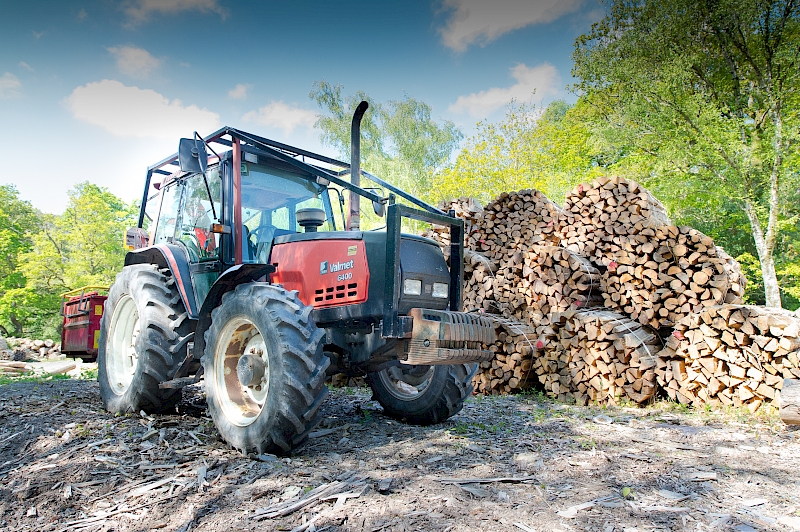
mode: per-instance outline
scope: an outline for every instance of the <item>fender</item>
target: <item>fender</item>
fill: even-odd
[[[219,277],[211,288],[199,312],[198,321],[194,338],[194,359],[199,360],[203,355],[205,348],[205,332],[211,324],[211,313],[220,303],[224,294],[234,289],[237,285],[255,281],[275,271],[275,266],[268,264],[254,264],[244,263],[229,268]]]
[[[189,267],[189,260],[186,251],[180,246],[172,244],[159,244],[152,246],[132,251],[127,253],[125,259],[125,266],[137,264],[156,264],[163,268],[169,268],[175,280],[182,301],[190,319],[197,320],[199,314],[195,298]]]

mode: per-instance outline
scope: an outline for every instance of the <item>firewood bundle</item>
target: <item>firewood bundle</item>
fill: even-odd
[[[502,193],[485,207],[483,215],[476,225],[477,230],[467,234],[466,246],[482,253],[491,259],[500,262],[507,260],[518,251],[535,244],[545,244],[558,245],[559,239],[556,233],[561,212],[560,208],[539,191],[531,189],[508,193]]]
[[[502,309],[495,300],[495,291],[497,264],[478,252],[470,252],[465,254],[463,300],[463,309],[469,311],[478,309],[493,314],[502,314]]]
[[[651,399],[656,393],[656,355],[661,347],[660,339],[650,329],[619,314],[599,309],[588,309],[553,314],[551,325],[540,327],[537,341],[538,359],[534,361],[533,368],[546,392],[562,401],[573,399],[578,404],[584,405],[590,402],[605,404],[616,404],[621,396],[641,405]]]
[[[602,305],[602,298],[600,292],[600,273],[589,261],[577,254],[561,247],[544,245],[534,245],[527,248],[517,250],[509,259],[501,264],[494,278],[493,297],[506,316],[513,316],[536,326],[546,320],[550,313]]]
[[[625,313],[633,319],[656,329],[671,327],[684,316],[707,307],[726,303],[739,304],[744,292],[744,277],[738,264],[720,248],[714,245],[713,239],[690,227],[663,226],[655,228],[644,228],[638,234],[615,237],[618,247],[613,253],[613,260],[608,263],[602,281],[604,304],[607,308]]]
[[[738,305],[722,305],[705,309],[699,313],[689,315],[681,320],[659,355],[656,373],[658,383],[673,400],[696,406],[705,404],[733,406],[747,406],[753,413],[766,401],[772,401],[778,396],[784,378],[800,378],[798,359],[800,320],[792,312],[772,308]]]
[[[465,255],[470,251],[475,249],[474,242],[478,238],[473,236],[473,244],[470,246],[470,235],[475,235],[477,231],[478,225],[483,216],[484,209],[480,203],[473,198],[467,197],[462,197],[448,201],[442,201],[436,206],[447,214],[451,210],[455,211],[455,216],[464,220],[465,250]],[[441,247],[446,259],[449,265],[450,247],[451,242],[450,235],[450,227],[442,226],[434,224],[421,235],[430,238],[439,243]]]
[[[619,177],[599,177],[591,185],[581,184],[567,194],[557,232],[561,245],[590,259],[598,265],[605,266],[616,258],[614,253],[619,250],[617,238],[622,236],[639,235],[646,229],[651,229],[671,224],[664,207],[651,193],[635,182]]]
[[[491,361],[482,361],[480,367],[473,380],[476,392],[484,394],[499,394],[512,393],[530,388],[536,381],[536,375],[531,369],[533,361],[532,357],[536,340],[536,332],[534,328],[517,320],[495,316],[487,316],[495,323],[498,340],[490,349],[496,354]]]

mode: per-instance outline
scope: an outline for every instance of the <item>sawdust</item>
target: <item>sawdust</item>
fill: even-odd
[[[187,389],[175,415],[114,417],[103,410],[95,381],[72,380],[15,384],[0,386],[0,528],[10,530],[68,531],[309,530],[349,531],[586,530],[629,532],[651,530],[800,530],[800,464],[800,431],[782,426],[774,415],[747,416],[742,413],[686,413],[666,405],[644,409],[577,407],[557,404],[536,396],[471,398],[459,415],[436,427],[411,427],[385,417],[366,389],[334,389],[324,407],[325,419],[309,440],[290,457],[243,457],[220,441],[206,412],[200,386]]]

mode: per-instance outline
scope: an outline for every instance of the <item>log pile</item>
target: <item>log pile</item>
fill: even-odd
[[[678,323],[659,356],[656,372],[658,383],[673,400],[696,406],[705,405],[745,406],[754,412],[766,401],[777,399],[785,378],[800,379],[800,367],[798,359],[800,320],[793,313],[779,309],[739,305],[723,305],[709,308],[684,318]]]
[[[477,241],[477,232],[480,222],[483,217],[484,209],[480,203],[473,198],[465,197],[452,200],[440,202],[437,207],[447,214],[451,209],[455,212],[455,216],[464,220],[465,250],[465,263],[467,252],[475,250],[475,244]],[[430,238],[440,244],[444,255],[449,264],[451,238],[450,240],[450,228],[443,226],[433,224],[430,228],[422,233],[422,236]]]
[[[482,217],[476,221],[476,229],[466,235],[465,246],[480,252],[495,262],[500,263],[508,260],[516,253],[536,244],[559,245],[559,237],[557,233],[561,211],[559,207],[538,190],[529,189],[517,192],[503,193],[485,207]]]
[[[618,177],[599,177],[590,185],[579,185],[567,194],[556,233],[561,245],[588,258],[600,266],[606,266],[615,259],[615,253],[620,250],[618,238],[627,236],[640,235],[643,231],[671,224],[664,207],[652,194],[637,183]]]
[[[486,394],[512,393],[530,388],[535,381],[536,374],[532,371],[533,356],[537,334],[534,328],[520,321],[498,316],[487,316],[495,325],[498,337],[498,341],[489,348],[495,353],[493,360],[481,362],[480,367],[473,380],[476,392]]]
[[[9,337],[5,339],[7,348],[0,350],[0,360],[24,361],[29,360],[36,361],[40,360],[58,358],[61,356],[60,345],[49,339],[43,340],[25,338]]]
[[[608,262],[602,281],[604,304],[607,308],[625,313],[633,319],[657,329],[670,328],[683,317],[708,307],[727,303],[741,304],[744,291],[744,277],[738,264],[720,248],[714,245],[713,239],[690,227],[663,226],[655,228],[644,228],[638,234],[615,237],[616,249],[606,257],[614,259]]]
[[[545,245],[535,245],[517,251],[509,259],[501,264],[494,278],[493,289],[493,298],[506,316],[511,316],[535,325],[545,322],[551,313],[602,305],[602,298],[600,292],[600,272],[589,261],[577,254],[564,248]]]
[[[600,309],[588,309],[552,314],[551,324],[537,328],[539,335],[536,345],[538,352],[532,368],[548,394],[563,401],[573,400],[581,406],[594,401],[601,404],[617,404],[621,396],[640,405],[650,400],[657,391],[655,373],[656,355],[662,345],[658,336],[648,328],[619,314]]]

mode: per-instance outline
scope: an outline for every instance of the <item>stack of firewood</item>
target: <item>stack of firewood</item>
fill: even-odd
[[[493,297],[506,316],[511,316],[535,325],[542,323],[551,313],[602,305],[602,298],[600,294],[600,272],[588,260],[573,252],[561,247],[544,245],[535,245],[517,251],[506,261],[501,264],[494,278]]]
[[[559,221],[557,232],[561,245],[586,257],[602,267],[615,260],[615,253],[620,250],[619,236],[640,235],[643,231],[671,224],[664,207],[652,194],[635,182],[617,177],[610,178],[599,177],[590,185],[581,184],[566,195],[563,211]]]
[[[535,382],[536,376],[532,369],[533,357],[536,341],[536,331],[533,327],[517,320],[495,316],[487,316],[495,324],[498,340],[491,348],[495,355],[493,360],[481,362],[480,367],[473,380],[476,392],[486,394],[510,393],[530,388]]]
[[[655,377],[656,355],[661,347],[661,342],[657,335],[648,328],[619,314],[599,309],[589,309],[552,314],[551,323],[537,328],[538,336],[536,344],[538,358],[534,361],[533,369],[547,393],[563,401],[574,400],[578,405],[593,402],[604,404],[618,404],[620,397],[641,404],[651,399],[657,391]]]
[[[800,378],[800,367],[798,359],[800,320],[791,311],[755,306],[723,305],[704,309],[701,313],[688,316],[679,321],[659,356],[656,372],[658,383],[672,399],[691,405],[716,404],[739,406],[745,405],[752,411],[756,411],[764,401],[772,401],[778,396],[784,378]]]
[[[445,213],[453,210],[456,216],[464,221],[465,253],[475,249],[474,242],[477,241],[477,230],[483,216],[484,210],[480,203],[473,198],[466,197],[462,197],[454,200],[441,202],[436,206]],[[433,239],[441,245],[444,256],[449,263],[451,238],[450,240],[450,227],[442,226],[434,224],[427,230],[422,233],[423,236]],[[471,238],[473,241],[473,245],[469,244]]]
[[[618,236],[614,238],[618,249],[614,250],[603,277],[602,289],[605,307],[627,314],[633,319],[657,329],[671,327],[683,317],[707,307],[726,303],[741,304],[744,291],[744,278],[737,263],[720,248],[714,245],[713,239],[690,227],[662,226],[655,228],[645,228],[635,235]]]
[[[503,193],[485,207],[483,214],[476,226],[476,230],[469,232],[465,247],[481,252],[490,259],[499,263],[509,260],[514,254],[535,244],[559,245],[559,238],[557,232],[559,218],[561,214],[559,207],[538,190],[524,190],[517,192]]]

